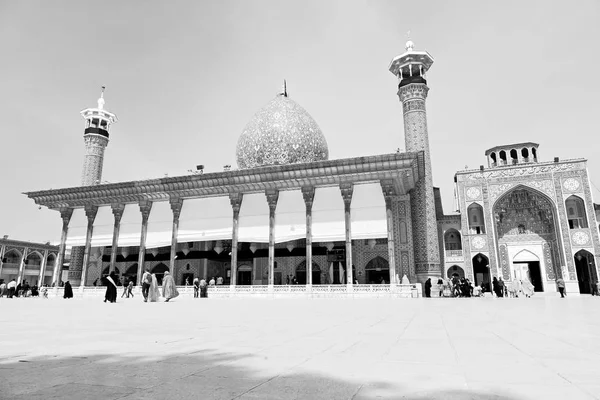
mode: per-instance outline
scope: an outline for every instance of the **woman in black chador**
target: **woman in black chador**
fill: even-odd
[[[64,295],[63,297],[64,299],[73,298],[73,292],[72,287],[69,281],[66,281],[64,285]]]
[[[429,298],[430,296],[431,298],[431,289],[432,285],[431,278],[428,278],[425,283],[425,297]]]
[[[116,283],[117,279],[115,274],[113,270],[110,275],[106,277],[106,290],[104,303],[105,302],[115,303],[117,298],[117,287]]]

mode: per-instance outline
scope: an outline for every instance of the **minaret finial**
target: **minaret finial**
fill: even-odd
[[[414,45],[414,44],[411,39],[411,33],[410,29],[407,33],[407,41],[405,47],[406,51],[411,52],[409,51],[413,51]]]
[[[103,99],[104,93],[106,86],[103,85],[101,88],[101,94],[99,99],[98,100],[98,109],[102,110],[104,106],[105,102],[104,97]]]
[[[288,97],[287,88],[287,84],[285,78],[284,80],[281,92],[279,94],[285,97]]]

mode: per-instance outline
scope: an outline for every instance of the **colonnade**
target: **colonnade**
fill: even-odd
[[[392,180],[381,180],[381,186],[385,201],[388,245],[390,282],[396,284],[396,266],[394,252],[394,243],[392,199],[397,195]],[[352,256],[351,207],[354,184],[350,183],[344,183],[339,186],[344,205],[345,240],[346,262],[346,281],[349,286],[353,285]],[[265,194],[269,209],[268,283],[269,288],[274,285],[275,245],[275,226],[276,210],[279,197],[279,189],[266,189]],[[312,208],[314,200],[315,186],[306,186],[301,188],[305,205],[306,219],[306,265],[307,287],[312,287]],[[231,286],[235,286],[237,279],[237,254],[239,219],[239,215],[244,196],[243,192],[230,192],[229,197],[232,208],[232,219]],[[149,200],[141,200],[139,204],[142,219],[138,261],[137,285],[140,286],[144,267],[148,222],[153,202]],[[93,225],[99,206],[89,204],[84,207],[87,223],[86,235],[81,280],[81,287],[85,286],[93,233]],[[179,219],[184,199],[176,195],[171,195],[169,200],[173,215],[170,258],[170,269],[172,274],[176,276],[175,264]],[[60,212],[63,223],[58,257],[54,273],[53,281],[58,282],[60,269],[63,263],[68,233],[68,227],[74,208],[61,208]],[[114,224],[109,272],[113,272],[115,268],[121,219],[126,204],[111,204],[114,217]]]

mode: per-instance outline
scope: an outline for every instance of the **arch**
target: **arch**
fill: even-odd
[[[596,285],[598,278],[594,256],[588,251],[583,249],[574,254],[574,259],[580,294],[592,294],[592,285]]]
[[[16,249],[12,249],[8,251],[7,251],[4,256],[3,263],[18,264],[21,262],[22,253]]]
[[[295,274],[298,284],[307,284],[306,265],[306,260],[302,260],[296,267]],[[316,262],[312,261],[312,284],[315,285],[321,284],[321,271],[320,267]]]
[[[160,284],[161,286],[164,275],[165,272],[170,271],[169,267],[162,263],[158,264],[152,268],[151,273],[155,275],[157,279],[159,286]]]
[[[511,163],[513,164],[517,164],[518,162],[518,153],[516,149],[511,149],[510,151]]]
[[[366,279],[366,283],[374,284],[385,283],[390,283],[389,261],[381,256],[376,256],[367,263],[365,267]]]
[[[497,157],[495,152],[492,152],[490,155],[490,157],[495,165],[496,161],[497,163]]]
[[[537,150],[534,146],[531,150],[531,153],[535,161],[536,159],[537,161]]]
[[[52,266],[54,266],[56,262],[57,258],[57,256],[53,253],[49,253],[46,259],[46,263],[47,267]]]
[[[469,228],[471,234],[485,234],[486,230],[485,229],[485,223],[484,219],[483,208],[480,204],[476,203],[472,203],[467,209]]]
[[[449,268],[448,267],[447,276],[450,280],[451,279],[455,276],[461,279],[465,277],[464,269],[458,265],[454,265]]]
[[[526,249],[523,249],[513,257],[513,262],[533,262],[540,261],[539,257],[530,251]]]
[[[528,148],[524,147],[526,148],[521,149],[521,155],[523,158],[523,159],[527,160],[529,157],[529,152]]]
[[[569,229],[575,229],[588,228],[587,216],[585,208],[585,203],[583,199],[575,195],[570,195],[565,201],[565,206],[567,213],[567,217],[569,224]]]
[[[507,163],[507,155],[505,150],[501,150],[499,153],[500,163],[500,165],[506,165]]]
[[[459,231],[453,228],[449,228],[444,234],[444,246],[445,250],[462,250],[462,242],[461,237]]]
[[[389,262],[381,256],[377,256],[372,259],[366,264],[365,270],[381,270],[388,269],[389,271]]]
[[[477,253],[472,259],[473,272],[475,285],[479,285],[486,291],[491,291],[491,276],[489,264],[489,258],[485,255],[481,253]]]
[[[33,252],[29,253],[25,261],[25,264],[31,267],[32,266],[41,266],[42,261],[43,259],[43,255],[36,251],[31,251]]]

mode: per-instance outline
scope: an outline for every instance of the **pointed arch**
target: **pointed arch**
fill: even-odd
[[[513,262],[519,262],[540,261],[539,257],[528,249],[524,249],[520,251],[513,257]]]
[[[574,195],[570,195],[565,201],[565,206],[570,230],[571,229],[575,229],[588,228],[588,224],[587,215],[585,207],[585,201],[581,197]]]
[[[36,250],[32,250],[27,256],[24,263],[31,267],[32,266],[41,266],[42,261],[44,258],[42,254]]]
[[[366,264],[365,270],[385,270],[389,269],[389,264],[388,260],[387,260],[381,256],[377,256],[372,259]]]
[[[4,263],[19,264],[21,260],[22,256],[22,254],[19,250],[15,249],[10,249],[4,254],[3,261]]]
[[[486,232],[483,207],[479,203],[475,202],[467,206],[467,212],[469,229],[471,234],[485,234]]]
[[[462,250],[462,241],[460,233],[457,229],[453,228],[449,228],[444,234],[444,250]]]

